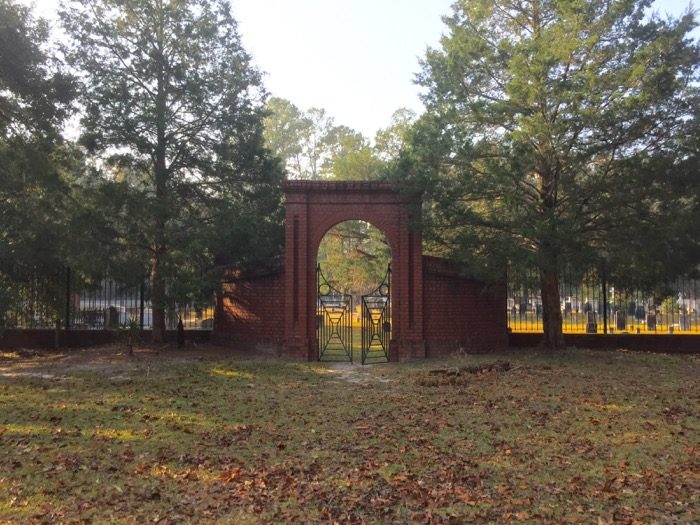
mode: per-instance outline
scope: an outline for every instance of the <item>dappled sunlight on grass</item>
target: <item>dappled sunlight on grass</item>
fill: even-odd
[[[93,436],[98,438],[111,439],[123,441],[143,440],[145,437],[136,434],[131,430],[122,430],[111,428],[99,428],[94,430]]]
[[[577,402],[581,404],[592,408],[607,411],[620,411],[629,410],[633,408],[628,405],[611,404],[607,404],[599,402],[592,401],[587,399],[582,399]]]
[[[231,358],[180,363],[152,362],[110,371],[107,375],[63,369],[46,371],[66,378],[60,381],[30,377],[0,378],[0,459],[0,522],[150,522],[167,517],[175,522],[264,523],[306,522],[480,522],[585,523],[610,520],[615,512],[621,522],[696,522],[700,481],[696,475],[699,458],[696,449],[700,434],[697,404],[699,362],[696,357],[578,351],[549,354],[529,350],[374,367]],[[510,361],[510,371],[468,375],[458,381],[425,383],[431,369],[486,363],[499,358]]]
[[[17,434],[30,436],[47,435],[52,434],[54,430],[48,427],[49,426],[34,424],[35,425],[28,424],[2,423],[0,426],[0,435],[7,433],[10,434]]]
[[[10,371],[9,367],[4,369],[0,368],[0,373],[2,373],[2,376],[8,378],[27,378],[50,379],[54,379],[56,376],[53,374],[34,371],[18,371],[15,367]]]
[[[211,375],[220,377],[242,379],[252,379],[253,375],[247,372],[243,372],[239,370],[218,368],[213,368],[210,372]]]
[[[313,367],[309,369],[315,374],[321,376],[334,376],[343,375],[345,372],[345,370],[340,368],[322,367]]]

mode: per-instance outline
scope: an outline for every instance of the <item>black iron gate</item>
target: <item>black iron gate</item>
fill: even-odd
[[[323,275],[319,264],[317,268],[317,336],[319,348],[319,361],[353,361],[352,346],[352,296],[341,292],[332,286]]]
[[[362,296],[362,364],[387,362],[389,355],[389,343],[391,339],[391,268],[389,264],[385,277],[381,283],[372,293]]]

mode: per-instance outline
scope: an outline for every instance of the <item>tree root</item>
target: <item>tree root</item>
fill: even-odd
[[[459,376],[465,373],[475,374],[479,374],[492,371],[497,371],[502,372],[510,370],[511,366],[509,362],[500,360],[495,362],[481,365],[466,366],[454,368],[442,369],[434,369],[429,371],[430,375]]]

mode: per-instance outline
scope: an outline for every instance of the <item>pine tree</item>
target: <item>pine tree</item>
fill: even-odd
[[[530,260],[539,268],[546,347],[561,347],[563,343],[559,290],[560,268],[564,262],[604,259],[620,246],[610,244],[611,232],[635,233],[628,225],[655,208],[652,201],[665,198],[651,193],[658,186],[643,183],[662,156],[673,163],[679,160],[678,138],[688,134],[689,118],[698,113],[698,45],[688,37],[695,24],[693,13],[669,20],[646,16],[650,0],[594,0],[509,2],[500,0],[462,0],[455,3],[440,48],[427,51],[418,80],[425,89],[426,114],[415,127],[411,149],[401,162],[400,176],[426,190],[428,225],[433,224],[440,246],[454,255],[492,265],[494,253],[521,266]],[[494,264],[495,271],[503,272],[502,265]]]
[[[62,139],[60,129],[69,114],[74,92],[71,78],[63,72],[50,52],[49,29],[46,21],[34,18],[29,8],[9,0],[0,0],[0,226],[0,327],[5,319],[5,310],[15,303],[18,284],[30,276],[45,275],[56,271],[63,261],[61,255],[66,223],[66,211],[71,204],[66,169],[70,164],[71,152]]]
[[[227,0],[74,0],[65,6],[60,16],[72,42],[65,49],[67,60],[79,73],[82,84],[80,100],[84,108],[81,143],[111,168],[114,181],[129,185],[119,217],[126,223],[113,223],[124,245],[147,254],[152,290],[154,342],[163,341],[165,329],[166,279],[204,271],[212,263],[251,258],[268,239],[278,243],[280,167],[263,146],[263,123],[265,94],[260,75],[242,46],[237,27]],[[243,252],[251,246],[253,253]]]

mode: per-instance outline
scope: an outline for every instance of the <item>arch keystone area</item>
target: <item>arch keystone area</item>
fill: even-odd
[[[383,232],[392,249],[392,324],[392,339],[389,350],[390,362],[425,356],[425,343],[423,335],[423,301],[422,238],[417,225],[420,218],[421,195],[403,196],[388,183],[373,182],[287,181],[283,185],[286,197],[285,252],[285,298],[286,308],[283,349],[287,355],[314,360],[318,354],[318,343],[316,339],[316,258],[319,245],[326,232],[336,224],[349,220],[362,220],[370,223]]]

